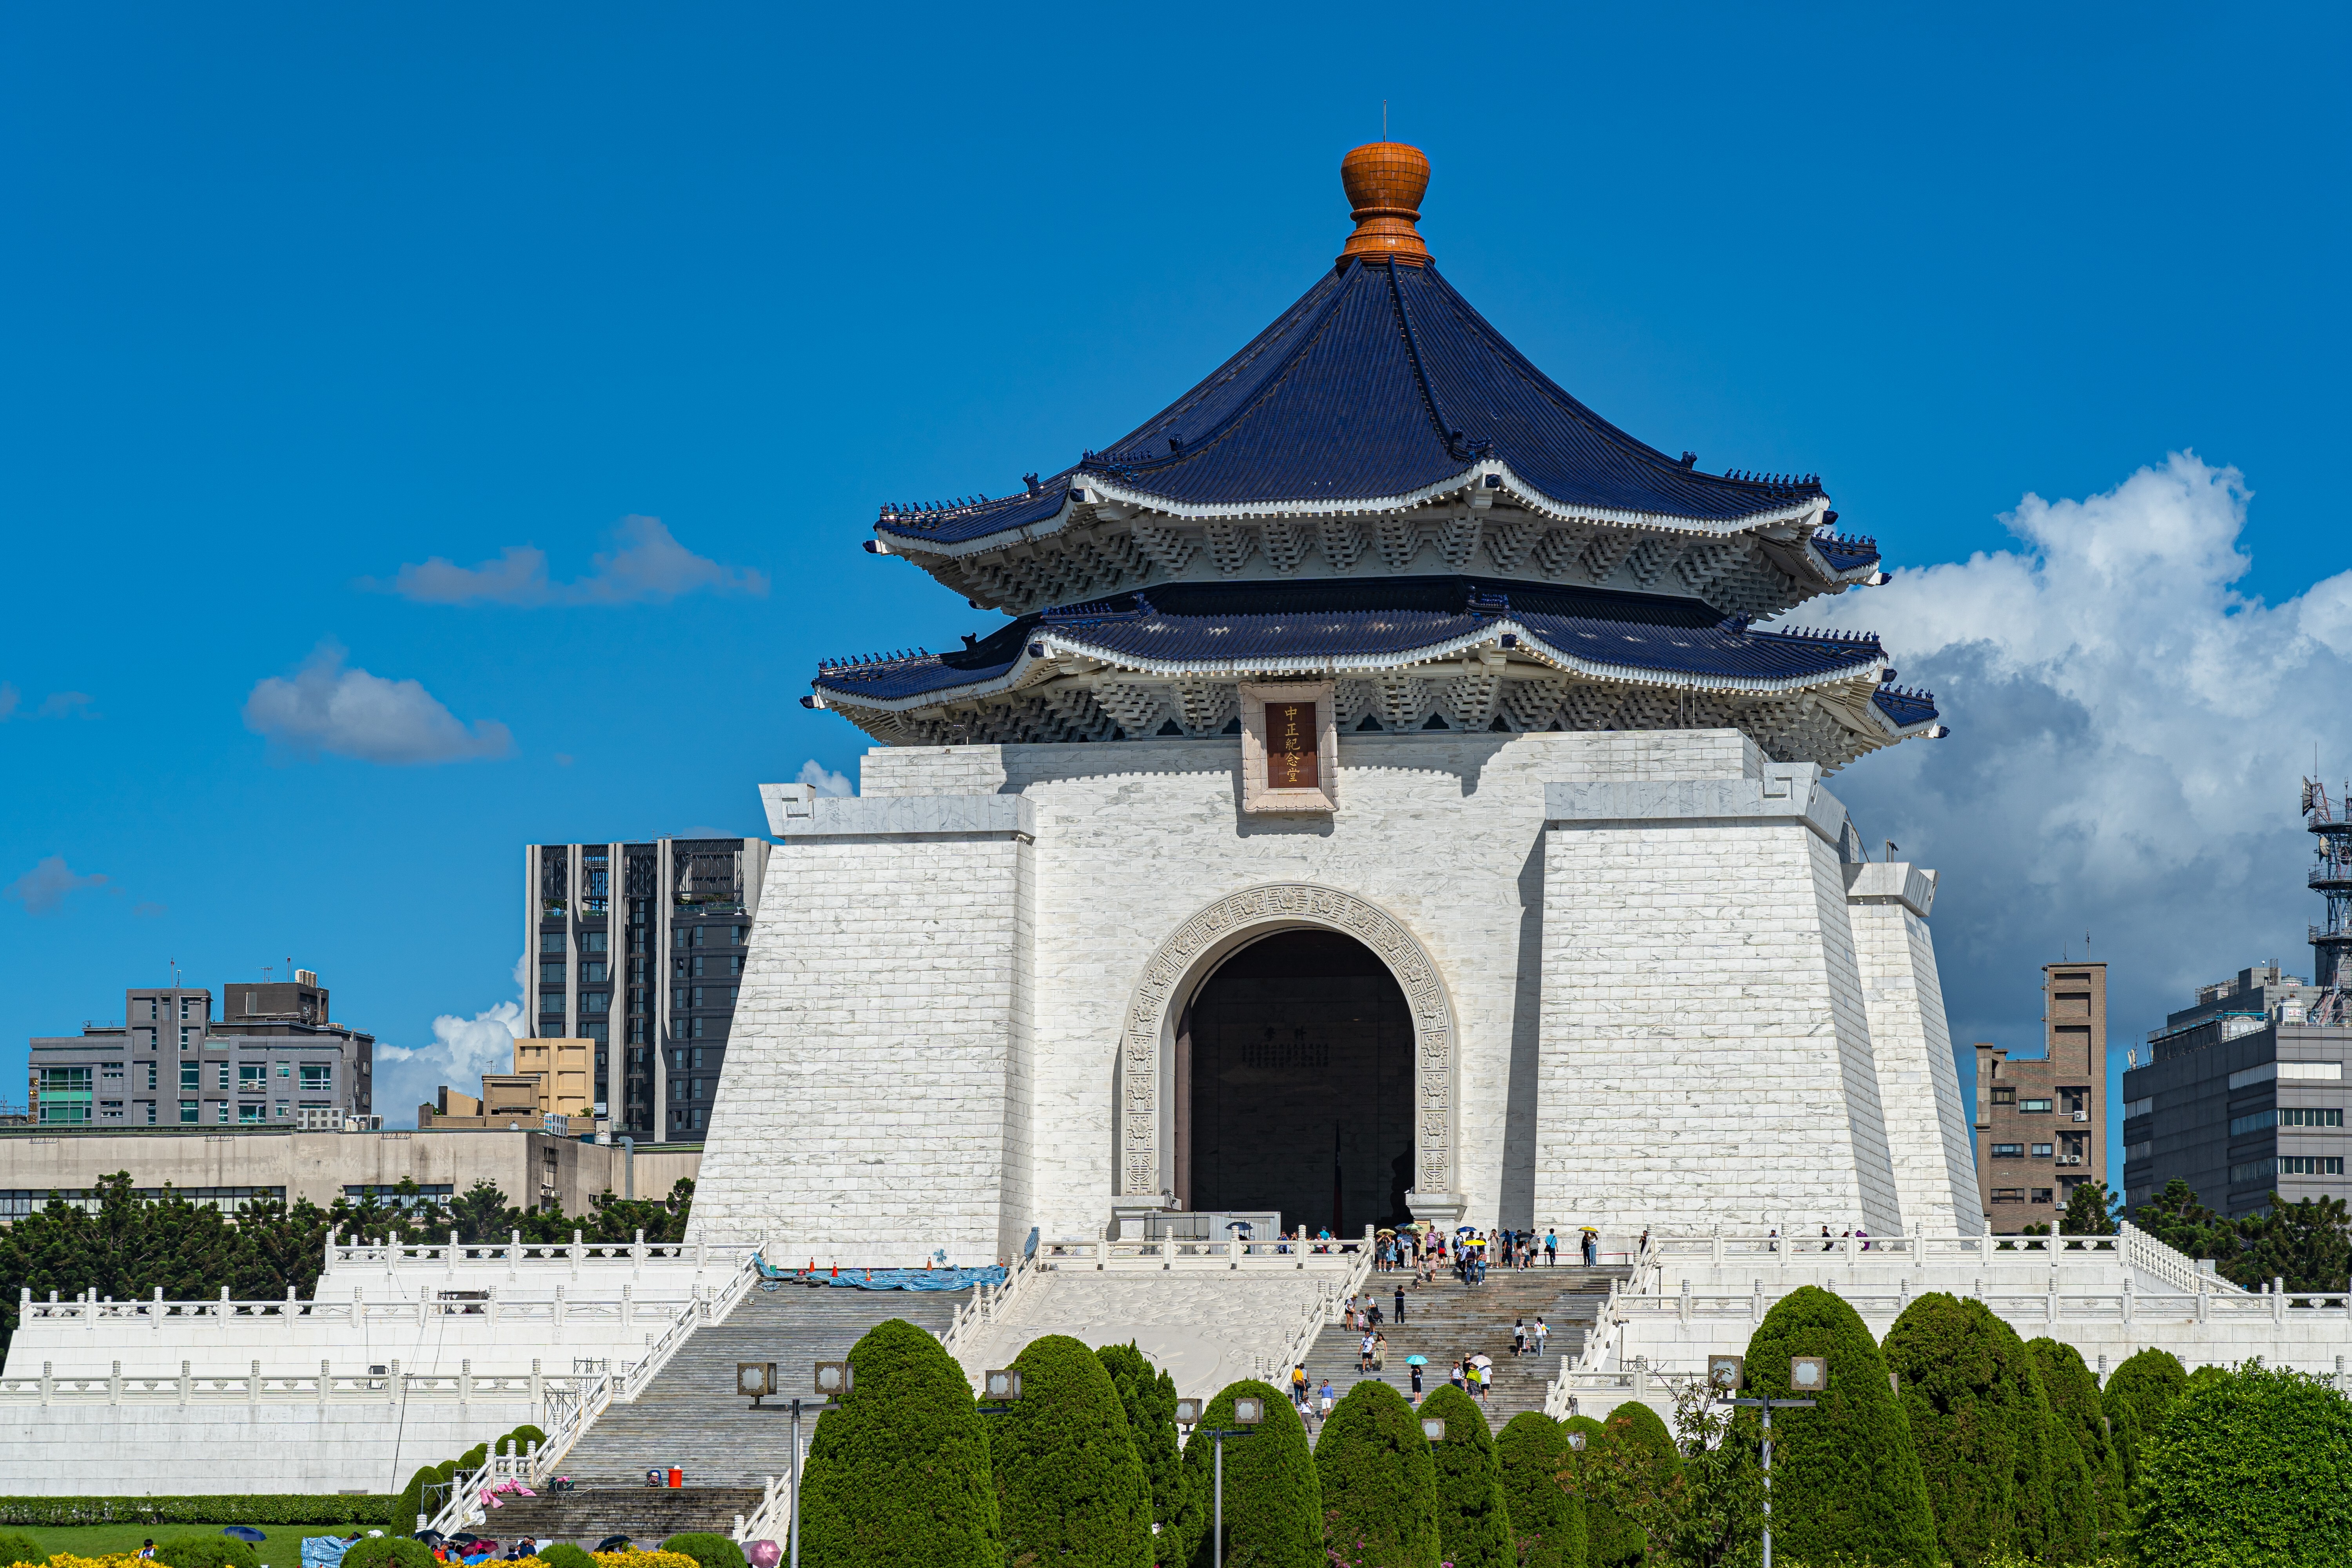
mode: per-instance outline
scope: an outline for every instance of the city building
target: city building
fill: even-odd
[[[2305,781],[2303,807],[2317,856],[2305,883],[2326,900],[2326,923],[2309,928],[2315,963],[2312,983],[2284,974],[2275,962],[2240,971],[2233,979],[2200,988],[2196,1006],[2174,1013],[2135,1050],[2124,1079],[2125,1196],[2135,1208],[2175,1179],[2185,1182],[2208,1206],[2231,1216],[2264,1210],[2274,1190],[2285,1203],[2317,1197],[2352,1198],[2346,1169],[2347,1060],[2352,1054],[2345,952],[2352,943],[2352,825],[2315,783]]]
[[[1813,1226],[1950,1235],[1983,1225],[1927,925],[1935,873],[1869,858],[1827,776],[1886,747],[1942,733],[1932,697],[1905,688],[1875,635],[1791,629],[1783,612],[1884,578],[1875,542],[1843,533],[1817,478],[1709,470],[1619,431],[1538,371],[1440,275],[1414,223],[1429,165],[1415,149],[1381,142],[1342,163],[1358,229],[1293,307],[1193,390],[1126,436],[992,500],[883,507],[867,550],[910,563],[987,617],[959,647],[823,662],[805,699],[870,736],[856,798],[762,784],[774,837],[692,1215],[697,1237],[980,1265],[1151,1208],[1260,1215],[1349,1235],[1371,1225]]]
[[[2011,1058],[2006,1049],[1979,1043],[1977,1049],[1975,1167],[1984,1214],[1994,1231],[2012,1234],[2032,1225],[2054,1226],[2077,1187],[2104,1179],[2105,1140],[2106,965],[2087,961],[2043,965],[2044,1042],[2041,1058]]]
[[[446,1199],[488,1179],[506,1194],[509,1205],[582,1214],[603,1194],[666,1198],[677,1180],[697,1174],[700,1151],[690,1146],[622,1147],[548,1134],[535,1126],[518,1130],[312,1131],[279,1125],[225,1137],[200,1128],[163,1127],[119,1132],[34,1127],[0,1129],[0,1221],[15,1221],[46,1205],[52,1194],[94,1209],[100,1177],[128,1172],[135,1191],[152,1199],[166,1191],[232,1214],[239,1203],[268,1198],[330,1206],[339,1199],[392,1202],[404,1182],[413,1182],[424,1199]]]
[[[519,1121],[566,1136],[590,1131],[593,1114],[590,1090],[596,1042],[587,1039],[516,1039],[510,1072],[483,1074],[479,1099],[439,1085],[434,1101],[417,1106],[417,1126],[447,1130],[459,1125],[506,1126]]]
[[[531,1037],[594,1041],[590,1112],[638,1139],[700,1140],[716,1099],[752,921],[756,917],[771,846],[765,839],[751,837],[530,846],[525,849],[526,942],[538,1005],[526,1020]]]
[[[292,981],[227,984],[222,990],[223,1016],[215,1020],[209,989],[175,986],[128,989],[123,1023],[90,1024],[78,1036],[33,1038],[29,1043],[28,1091],[34,1124],[43,1127],[194,1125],[246,1128],[366,1116],[371,1110],[374,1037],[331,1021],[329,992],[309,970],[296,970]]]

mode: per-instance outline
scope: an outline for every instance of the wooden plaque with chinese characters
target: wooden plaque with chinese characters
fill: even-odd
[[[1320,731],[1317,721],[1318,706],[1313,702],[1284,701],[1266,704],[1266,787],[1270,789],[1319,789]]]
[[[1247,813],[1330,813],[1337,810],[1338,740],[1335,726],[1333,681],[1243,682],[1239,688],[1243,746],[1241,806]]]

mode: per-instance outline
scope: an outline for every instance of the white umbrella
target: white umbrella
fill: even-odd
[[[1469,1358],[1469,1363],[1483,1368],[1492,1368],[1493,1363],[1491,1358],[1484,1354],[1477,1354]]]

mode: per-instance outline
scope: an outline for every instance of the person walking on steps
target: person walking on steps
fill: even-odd
[[[1308,1389],[1307,1374],[1303,1363],[1295,1367],[1291,1378],[1292,1394],[1296,1407],[1303,1409],[1307,1408]]]
[[[1540,1359],[1544,1352],[1547,1339],[1549,1331],[1546,1321],[1538,1315],[1532,1331],[1535,1354]]]
[[[1515,1320],[1513,1333],[1513,1353],[1515,1357],[1525,1355],[1527,1349],[1527,1329],[1524,1318]]]
[[[1423,1394],[1423,1366],[1416,1363],[1410,1367],[1412,1402],[1417,1405]]]
[[[1403,1325],[1407,1321],[1405,1289],[1401,1282],[1396,1287],[1394,1292],[1394,1321],[1399,1325]]]
[[[1549,1226],[1545,1235],[1544,1246],[1547,1268],[1556,1266],[1558,1241],[1556,1231]]]

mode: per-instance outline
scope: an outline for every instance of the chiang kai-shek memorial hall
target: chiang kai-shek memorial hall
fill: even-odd
[[[1045,1237],[1098,1237],[1118,1210],[1250,1215],[1346,1234],[1404,1221],[1611,1228],[1805,1223],[1883,1233],[1980,1229],[1969,1142],[1927,926],[1936,873],[1870,858],[1825,778],[1881,747],[1942,733],[1932,698],[1900,687],[1878,638],[1783,624],[1805,601],[1884,580],[1874,541],[1843,531],[1815,476],[1710,472],[1612,426],[1525,359],[1445,281],[1416,227],[1429,164],[1416,149],[1382,142],[1342,163],[1357,229],[1306,294],[1191,391],[1120,438],[999,498],[882,509],[867,550],[910,563],[995,618],[956,648],[824,664],[806,700],[872,736],[856,797],[764,785],[773,853],[693,1209],[700,1237],[859,1261],[990,1263]]]

